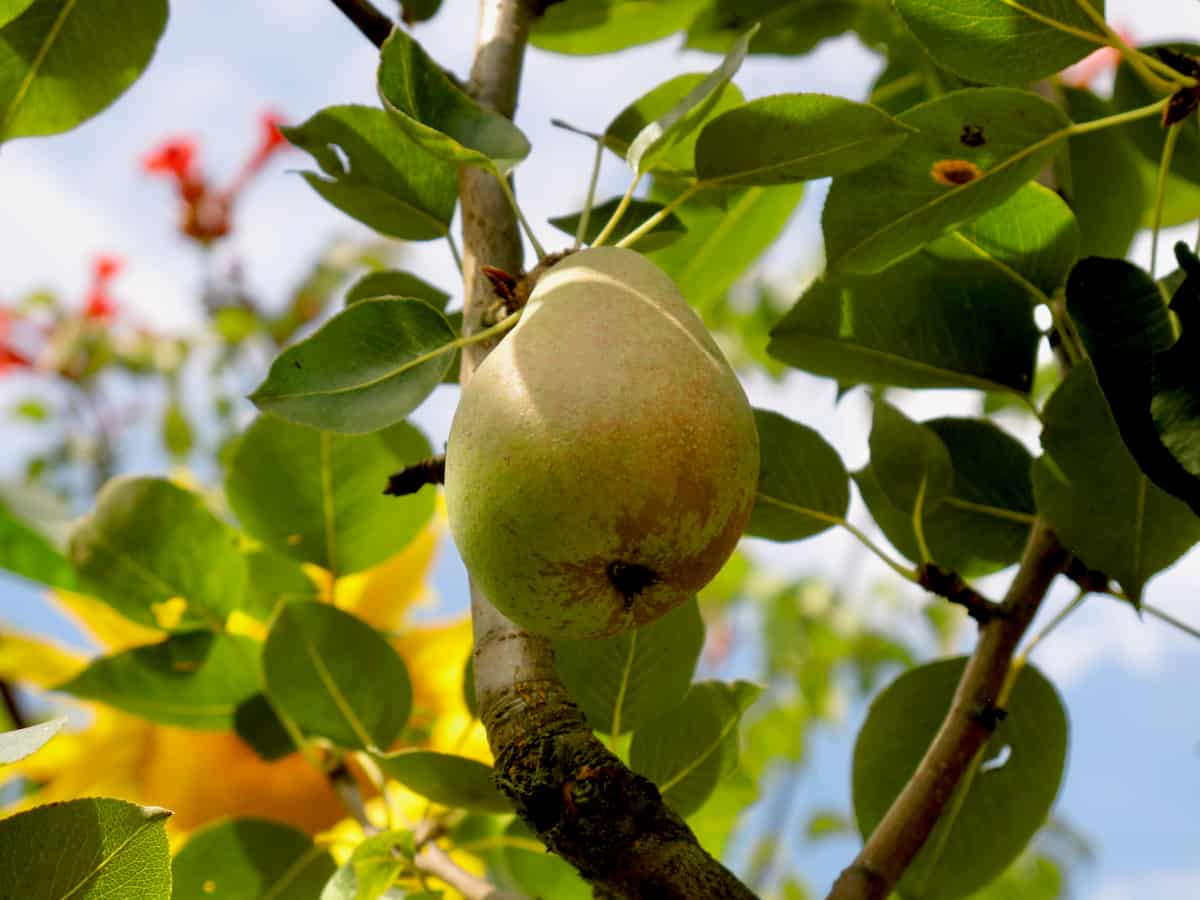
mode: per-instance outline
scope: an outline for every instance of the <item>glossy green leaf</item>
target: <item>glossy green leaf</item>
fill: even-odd
[[[318,598],[318,588],[295,560],[267,548],[258,548],[246,552],[247,577],[246,590],[242,611],[262,622],[269,621],[281,604]]]
[[[975,419],[941,418],[920,423],[939,438],[949,453],[954,471],[953,489],[923,518],[923,530],[933,560],[945,568],[969,577],[994,572],[1016,562],[1021,556],[1035,512],[1032,486],[1029,473],[1032,458],[1023,444],[989,421]],[[911,561],[919,562],[919,551],[911,514],[895,506],[882,489],[871,465],[855,474],[856,482],[870,513],[891,544]]]
[[[419,22],[427,21],[436,15],[442,4],[442,0],[399,0],[401,11],[401,18],[404,23],[409,25]]]
[[[599,640],[557,640],[553,642],[556,668],[571,696],[584,712],[592,728],[610,734],[623,734],[640,728],[679,704],[687,693],[704,643],[704,626],[696,602],[692,600],[645,626],[615,637]]]
[[[1042,456],[1034,463],[1033,482],[1038,511],[1066,546],[1086,564],[1116,580],[1136,604],[1148,578],[1170,565],[1200,539],[1200,519],[1183,503],[1149,482],[1123,442],[1090,363],[1076,366],[1051,397],[1043,413]]]
[[[1053,686],[1031,665],[1026,664],[1017,676],[1004,717],[984,750],[978,771],[969,782],[956,815],[945,815],[900,881],[899,894],[906,900],[958,900],[997,878],[1020,854],[1043,823],[1057,795],[1065,767],[1068,728],[1065,710]],[[874,699],[856,742],[853,763],[853,805],[860,834],[869,835],[916,769],[948,710],[966,661],[963,657],[936,661],[905,672]]]
[[[490,871],[494,871],[498,882],[502,885],[521,892],[527,896],[558,900],[591,900],[593,894],[591,886],[581,877],[573,866],[544,847],[542,842],[523,821],[515,819],[503,830],[503,842],[498,849],[483,853]]]
[[[273,548],[295,559],[320,565],[340,576],[376,565],[401,550],[432,516],[434,500],[430,491],[398,500],[382,495],[389,475],[432,454],[428,442],[415,428],[404,423],[369,435],[334,435],[264,416],[253,422],[234,450],[226,486],[229,501],[244,530]]]
[[[1192,188],[1200,187],[1200,137],[1194,125],[1185,125],[1180,129],[1172,157],[1170,172],[1172,176]],[[1156,180],[1162,157],[1166,134],[1159,117],[1153,116],[1129,124],[1125,130]],[[1112,105],[1117,113],[1146,106],[1159,100],[1161,96],[1146,86],[1138,75],[1126,65],[1118,67],[1113,90]],[[1170,48],[1185,54],[1200,55],[1200,43],[1171,42]],[[1144,52],[1154,55],[1158,45],[1139,48]],[[1199,213],[1193,208],[1188,218],[1193,218]]]
[[[1035,94],[1006,88],[978,88],[952,92],[899,114],[898,121],[917,130],[887,160],[835,179],[827,197],[822,220],[829,269],[860,272],[877,272],[925,245],[950,228],[970,220],[1007,200],[1053,156],[1068,124],[1062,110]]]
[[[349,859],[340,867],[321,892],[319,900],[385,900],[398,875],[409,865],[406,858],[412,855],[412,833],[397,831],[389,831],[367,837],[355,847]],[[418,895],[406,891],[402,896],[407,899]]]
[[[412,141],[437,158],[457,163],[483,167],[505,175],[528,155],[531,147],[524,134],[507,118],[476,103],[452,82],[446,74],[403,29],[394,29],[382,47],[378,76],[378,88],[384,104],[394,115],[394,122]]]
[[[284,607],[272,626],[262,650],[262,673],[270,700],[308,733],[323,736],[342,746],[360,749],[387,749],[407,722],[412,704],[412,690],[406,666],[391,644],[368,624],[350,614],[324,603],[294,603]]]
[[[423,301],[438,310],[444,310],[449,299],[449,295],[407,271],[384,270],[366,274],[352,285],[345,294],[345,305],[349,306],[362,300],[414,298]]]
[[[693,73],[676,76],[657,86],[624,108],[606,128],[603,139],[606,146],[625,159],[633,142],[646,126],[666,115],[702,85],[707,76]],[[694,153],[699,132],[703,124],[745,102],[743,94],[734,83],[726,81],[687,120],[687,127],[674,130],[650,162],[648,171],[679,177],[691,177],[694,173]]]
[[[705,0],[564,0],[548,6],[543,14],[536,20],[529,41],[540,49],[563,54],[582,55],[604,54],[659,40],[685,28],[704,5]]]
[[[948,449],[937,433],[923,424],[914,422],[887,402],[876,402],[869,440],[872,470],[881,489],[892,504],[906,513],[915,513],[919,504],[923,515],[925,511],[936,509],[938,503],[953,490],[955,470]]]
[[[264,693],[257,693],[238,705],[234,715],[233,730],[262,760],[275,761],[296,752],[298,748],[292,736]]]
[[[0,897],[25,900],[111,900],[116,897],[161,900],[171,895],[172,880],[165,821],[171,812],[160,808],[140,806],[112,798],[90,798],[45,804],[0,820]],[[136,895],[128,892],[136,884]]]
[[[666,272],[692,306],[704,311],[723,298],[733,284],[751,268],[763,253],[780,235],[798,206],[803,190],[803,184],[771,188],[755,187],[728,192],[712,191],[683,204],[676,212],[687,228],[687,235],[666,248],[647,255]],[[671,197],[656,185],[651,198],[657,201],[667,201]]]
[[[755,503],[746,534],[778,541],[797,541],[822,532],[844,518],[849,504],[849,476],[839,455],[815,430],[773,412],[755,409],[755,419],[759,436],[761,463]]]
[[[28,525],[0,503],[0,568],[43,585],[71,590],[76,587],[76,577],[71,565],[47,537]]]
[[[0,0],[0,27],[6,24],[16,18],[28,8],[33,2],[33,0]]]
[[[1074,63],[1105,44],[1107,38],[1076,0],[1021,0],[1020,4],[1005,0],[896,0],[896,8],[913,34],[940,64],[971,81],[1018,86],[1044,78]],[[1104,0],[1087,0],[1101,17],[1104,13]]]
[[[697,139],[695,153],[696,178],[706,182],[745,185],[774,185],[845,174],[875,162],[889,155],[906,140],[909,130],[876,107],[822,94],[782,94],[758,99],[720,115],[704,126]]]
[[[94,511],[77,525],[70,536],[69,555],[83,587],[135,621],[168,630],[223,629],[228,613],[239,608],[245,585],[245,566],[237,532],[214,516],[201,497],[160,478],[123,477],[108,482],[97,497]]]
[[[161,428],[161,433],[163,444],[173,459],[177,461],[186,460],[194,445],[194,434],[191,424],[179,402],[171,402],[165,410]]]
[[[0,765],[13,763],[34,753],[58,733],[67,721],[66,717],[59,717],[34,725],[0,733]]]
[[[513,806],[494,785],[491,768],[473,759],[455,755],[427,750],[403,750],[392,754],[376,756],[376,760],[384,774],[430,801],[450,807],[497,814],[512,813]]]
[[[0,142],[15,137],[49,135],[70,130],[108,107],[136,80],[149,63],[167,21],[168,0],[129,3],[122,0],[91,0],[85,4],[68,0],[18,0],[0,11]]]
[[[1099,383],[1125,445],[1142,470],[1157,486],[1184,501],[1200,516],[1200,369],[1197,343],[1200,338],[1200,264],[1183,243],[1176,248],[1187,275],[1169,305],[1183,329],[1178,338],[1158,285],[1144,270],[1122,260],[1091,258],[1079,262],[1068,281],[1067,308],[1092,361]]]
[[[760,686],[744,681],[729,684],[706,680],[693,685],[682,703],[634,733],[629,760],[632,769],[656,782],[666,801],[678,812],[686,816],[700,808],[722,778],[736,766],[738,753],[738,725],[742,715],[754,702],[762,691]]]
[[[1110,128],[1070,137],[1068,143],[1069,176],[1061,185],[1078,221],[1081,234],[1080,256],[1124,257],[1141,223],[1142,212],[1151,201],[1152,194],[1138,169],[1140,158],[1125,128]],[[1065,107],[1072,121],[1080,123],[1102,118],[1115,112],[1110,104],[1088,91],[1063,87],[1062,92]]]
[[[276,358],[265,380],[249,398],[262,410],[298,424],[341,433],[366,433],[398,423],[419,406],[442,380],[454,358],[454,332],[443,314],[419,299],[373,299],[356,303],[341,311],[313,335],[285,350]]]
[[[648,252],[667,246],[682,237],[687,230],[683,222],[671,212],[636,242],[639,252]],[[635,199],[629,203],[621,219],[609,238],[610,243],[616,243],[663,209],[663,204]],[[621,197],[614,197],[592,208],[583,242],[590,245],[599,234],[619,205]],[[549,223],[574,238],[582,216],[581,212],[549,219]]]
[[[58,689],[83,699],[94,700],[151,721],[198,730],[224,730],[233,727],[236,708],[258,691],[258,644],[248,638],[204,630],[173,634],[158,643],[136,647],[93,660],[85,669]]]
[[[750,42],[749,53],[754,54],[798,55],[807,53],[823,40],[842,33],[849,29],[861,14],[862,6],[852,0],[734,0],[716,0],[695,19],[687,31],[686,48],[724,53],[741,32],[752,22],[759,22],[762,27]]]
[[[691,90],[665,112],[644,126],[633,139],[626,154],[626,162],[638,174],[652,171],[655,159],[666,154],[681,141],[695,133],[707,118],[714,113],[725,87],[744,61],[749,41],[758,26],[754,26],[734,43],[719,66],[695,85]]]
[[[327,850],[315,844],[309,836],[294,827],[261,819],[245,818],[222,821],[206,826],[194,833],[173,860],[174,887],[171,900],[211,900],[217,898],[269,898],[273,900],[314,900],[335,871],[335,865]]]
[[[435,239],[447,235],[457,199],[457,167],[410,140],[387,112],[372,107],[345,105],[325,108],[300,125],[281,129],[291,143],[313,155],[322,173],[303,172],[306,181],[327,201],[375,230],[388,236],[417,241]]]

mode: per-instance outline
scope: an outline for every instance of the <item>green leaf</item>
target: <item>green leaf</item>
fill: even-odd
[[[803,184],[773,188],[753,187],[729,192],[707,191],[681,206],[676,212],[687,228],[687,235],[666,248],[647,255],[671,277],[691,306],[704,311],[723,298],[733,284],[754,265],[762,254],[781,234],[799,203],[803,190]],[[657,202],[672,199],[656,184],[652,196]]]
[[[1074,367],[1051,397],[1043,413],[1042,446],[1045,454],[1034,463],[1033,482],[1038,511],[1066,546],[1087,565],[1118,581],[1133,603],[1139,603],[1145,582],[1154,574],[1172,564],[1200,538],[1200,521],[1184,503],[1151,484],[1124,444],[1089,362]]]
[[[505,175],[528,155],[531,146],[525,136],[509,119],[476,103],[454,84],[445,73],[403,29],[394,29],[382,48],[378,76],[379,91],[385,106],[394,114],[394,122],[412,141],[437,158],[457,163],[482,167]]]
[[[608,126],[603,136],[604,145],[624,158],[638,135],[649,125],[669,113],[704,83],[706,75],[692,73],[677,76],[659,85],[627,106]],[[701,126],[725,112],[741,105],[745,101],[742,93],[733,82],[725,81],[688,120],[688,128],[680,128],[669,136],[670,143],[655,154],[648,171],[679,177],[691,177],[694,173],[695,146]]]
[[[0,765],[13,763],[33,754],[58,733],[67,721],[66,717],[59,717],[38,724],[6,732],[0,733]]]
[[[706,680],[693,685],[682,703],[634,733],[629,760],[631,768],[655,782],[672,808],[686,816],[700,809],[720,780],[736,767],[738,751],[737,728],[742,715],[753,703],[762,691],[760,686],[744,681],[729,684]]]
[[[240,550],[238,533],[214,516],[200,497],[161,478],[123,477],[108,482],[97,496],[95,509],[76,526],[69,540],[69,554],[84,590],[97,596],[132,620],[165,630],[222,629],[230,612],[239,608],[245,585],[245,562]]]
[[[1055,193],[1032,183],[972,223],[941,238],[877,275],[824,278],[813,283],[788,314],[772,330],[767,352],[790,365],[849,384],[885,384],[915,388],[964,387],[1029,392],[1040,335],[1032,315],[1032,303],[1059,287],[1077,256],[1078,231],[1069,208]]]
[[[272,626],[262,650],[262,672],[267,692],[273,703],[309,733],[325,737],[342,746],[369,750],[389,747],[407,722],[412,704],[412,690],[406,666],[394,648],[368,624],[350,614],[324,603],[296,603],[285,606]]]
[[[1176,179],[1192,188],[1200,187],[1200,136],[1193,125],[1185,125],[1180,128],[1170,167],[1172,189]],[[1128,123],[1125,130],[1157,180],[1167,133],[1157,116]],[[1160,99],[1159,95],[1146,86],[1138,75],[1126,65],[1118,66],[1113,92],[1112,105],[1118,113],[1149,105]],[[1200,55],[1200,43],[1171,42],[1170,49],[1190,55]],[[1138,48],[1152,56],[1164,44]],[[1198,210],[1193,206],[1187,218],[1195,218]],[[1168,189],[1168,201],[1172,191]]]
[[[282,352],[273,363],[266,379],[249,398],[261,409],[297,424],[342,433],[367,433],[397,423],[418,407],[441,381],[453,361],[455,334],[444,315],[423,301],[412,299],[373,299],[356,303],[339,312],[313,335]]]
[[[1138,169],[1141,160],[1125,128],[1109,128],[1069,137],[1068,142],[1069,179],[1059,179],[1079,225],[1081,235],[1080,256],[1094,255],[1120,258],[1125,255],[1141,223],[1142,212],[1150,202],[1153,192],[1149,190]],[[1095,120],[1116,113],[1111,105],[1088,91],[1063,87],[1062,94],[1065,108],[1072,121],[1079,123]]]
[[[1200,380],[1197,376],[1197,342],[1200,335],[1200,263],[1182,242],[1175,248],[1187,277],[1174,294],[1170,307],[1183,329],[1178,339],[1158,284],[1141,269],[1122,260],[1091,258],[1081,261],[1072,272],[1067,289],[1067,308],[1092,361],[1099,383],[1125,445],[1141,469],[1160,488],[1184,501],[1200,516]]]
[[[557,900],[590,900],[593,896],[592,888],[568,862],[545,849],[541,841],[524,822],[515,818],[505,829],[502,836],[503,842],[499,848],[483,854],[488,863],[489,871],[494,871],[499,882],[528,896]]]
[[[274,549],[300,561],[318,564],[339,576],[374,566],[400,551],[430,519],[435,501],[429,492],[398,500],[382,494],[389,475],[432,454],[428,442],[415,428],[404,423],[369,435],[333,435],[263,415],[251,425],[235,447],[226,486],[229,502],[244,529]]]
[[[644,126],[633,139],[626,154],[627,164],[638,174],[652,171],[655,159],[668,153],[672,147],[691,135],[713,114],[725,87],[744,61],[749,41],[757,29],[755,25],[734,43],[719,66],[695,85],[691,90],[665,112]]]
[[[554,640],[555,667],[573,699],[578,703],[594,729],[610,734],[624,734],[642,727],[678,705],[686,696],[704,641],[704,625],[695,600],[691,600],[650,624],[618,636],[600,640]]]
[[[0,28],[19,16],[32,4],[33,0],[0,0]]]
[[[892,504],[906,513],[913,514],[921,506],[922,518],[925,511],[936,509],[938,503],[953,490],[955,473],[949,450],[936,432],[922,424],[913,422],[892,405],[885,402],[876,402],[869,440],[872,470],[883,493]]]
[[[985,748],[979,769],[969,781],[956,815],[945,815],[900,882],[900,896],[925,900],[958,900],[996,879],[1019,855],[1043,823],[1057,794],[1065,766],[1068,727],[1065,711],[1054,687],[1029,663],[1018,673],[1007,707],[1008,711]],[[853,764],[853,804],[860,834],[869,835],[913,774],[947,712],[966,662],[965,657],[936,661],[905,672],[874,699],[855,745]]]
[[[389,831],[369,836],[356,847],[350,857],[337,871],[321,892],[319,900],[377,900],[388,897],[388,891],[408,864],[405,856],[411,856],[412,834],[400,831]],[[404,892],[403,897],[412,898],[418,894]]]
[[[262,693],[257,693],[237,706],[234,716],[233,730],[262,760],[275,761],[296,752],[298,748],[287,728],[279,718],[266,695]]]
[[[747,531],[748,535],[779,541],[798,541],[822,532],[844,518],[849,504],[849,476],[839,455],[816,431],[774,412],[756,409],[755,418],[759,436],[761,461],[756,499]]]
[[[265,548],[245,551],[247,571],[246,592],[241,611],[265,623],[273,616],[280,605],[292,602],[318,599],[317,585],[305,573],[299,564],[290,558]]]
[[[244,818],[223,821],[203,827],[192,835],[173,861],[174,888],[171,900],[210,900],[216,898],[267,898],[273,900],[314,900],[335,871],[335,865],[327,850],[315,844],[309,836],[294,827],[260,819]]]
[[[449,295],[408,272],[389,270],[367,273],[346,291],[345,305],[349,306],[362,300],[375,299],[390,299],[413,298],[424,301],[435,309],[444,310],[449,299]]]
[[[851,0],[752,0],[716,0],[694,20],[687,32],[686,48],[724,54],[737,36],[750,22],[759,22],[762,27],[750,42],[749,53],[754,54],[798,55],[807,53],[823,40],[842,33],[849,29],[861,14],[862,6]]]
[[[989,421],[976,419],[938,418],[920,424],[936,435],[949,452],[954,471],[953,489],[923,518],[923,530],[933,560],[943,567],[969,577],[990,573],[1014,563],[1020,558],[1035,512],[1030,474],[1031,456],[1023,444]],[[896,507],[882,490],[871,465],[855,474],[857,484],[870,513],[891,544],[909,559],[918,563],[920,555],[910,512]]]
[[[639,252],[647,252],[665,247],[682,237],[687,230],[683,223],[674,213],[670,213],[660,221],[646,234],[638,240]],[[609,238],[611,243],[616,243],[663,209],[663,204],[634,199],[628,205],[618,225]],[[592,208],[584,238],[584,243],[591,244],[599,234],[620,203],[621,198],[615,197]],[[581,212],[549,219],[549,223],[572,237],[576,234],[582,216]]]
[[[949,93],[899,114],[898,121],[917,130],[887,160],[835,179],[826,201],[822,220],[829,269],[875,273],[920,248],[949,228],[971,220],[1008,199],[1052,157],[1069,124],[1059,108],[1035,94],[1006,88],[977,88]]]
[[[0,896],[30,900],[111,900],[118,897],[161,899],[170,896],[172,883],[165,820],[171,813],[164,809],[140,806],[112,798],[87,798],[38,806],[0,821]],[[136,894],[128,893],[136,884]]]
[[[442,0],[399,0],[401,9],[401,17],[403,22],[410,25],[419,22],[427,21],[435,16],[441,7]]]
[[[291,143],[313,155],[323,174],[302,173],[309,184],[330,203],[380,233],[397,238],[419,241],[443,237],[448,233],[457,198],[457,167],[410,140],[386,111],[364,106],[345,105],[325,108],[299,126],[280,129]]]
[[[567,0],[549,5],[535,22],[529,41],[540,49],[563,54],[582,55],[603,54],[659,40],[687,27],[706,0]]]
[[[171,402],[166,409],[162,424],[162,438],[163,444],[172,458],[178,461],[186,459],[194,445],[194,434],[190,423],[181,405],[177,402]]]
[[[818,94],[782,94],[758,99],[720,115],[704,126],[697,139],[695,153],[696,176],[700,181],[744,185],[775,185],[845,174],[875,162],[891,154],[906,138],[910,131],[880,109],[833,96]]]
[[[16,137],[50,135],[68,131],[108,107],[135,81],[148,64],[166,24],[169,4],[164,0],[128,3],[123,0],[92,0],[83,4],[68,0],[10,0],[0,12],[0,142]]]
[[[1106,38],[1076,0],[1021,0],[1020,4],[1005,0],[896,0],[896,8],[909,28],[937,62],[964,78],[978,82],[1018,86],[1052,75],[1106,44]],[[1103,18],[1104,0],[1086,0]]]
[[[245,637],[207,631],[193,631],[171,635],[158,643],[136,647],[94,660],[74,678],[56,688],[81,698],[97,701],[155,722],[198,730],[223,730],[232,728],[237,707],[259,691],[257,643]]]
[[[441,805],[486,813],[504,814],[512,812],[513,806],[494,785],[491,768],[473,759],[455,755],[426,750],[403,750],[391,754],[374,756],[384,774],[421,796]]]
[[[47,586],[71,590],[77,587],[75,574],[69,562],[47,538],[27,525],[0,503],[0,568]]]

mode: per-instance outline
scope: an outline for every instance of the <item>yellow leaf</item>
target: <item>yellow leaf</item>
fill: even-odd
[[[75,676],[88,663],[86,658],[60,645],[39,638],[18,634],[0,634],[0,679],[11,682],[35,686],[45,689],[64,682]]]
[[[129,620],[102,601],[90,596],[62,590],[50,591],[51,600],[72,619],[91,637],[99,644],[108,650],[113,651],[159,641],[163,636],[161,632]]]
[[[268,630],[265,624],[238,610],[234,610],[229,615],[226,622],[225,629],[228,634],[248,637],[258,641],[265,641]]]
[[[179,595],[158,603],[152,603],[150,607],[155,620],[159,627],[165,630],[171,629],[178,625],[187,609],[187,600]]]

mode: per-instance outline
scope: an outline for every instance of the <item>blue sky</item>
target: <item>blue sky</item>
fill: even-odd
[[[149,71],[114,107],[74,132],[48,139],[18,141],[0,148],[0,302],[42,285],[82,298],[93,254],[114,251],[130,262],[116,292],[143,320],[159,329],[185,329],[198,320],[199,258],[175,233],[173,198],[166,184],[140,175],[137,159],[167,134],[188,133],[202,141],[202,164],[220,180],[229,178],[257,138],[257,114],[269,105],[296,123],[327,104],[374,103],[374,49],[325,2],[209,0],[174,4],[171,22]],[[1063,692],[1071,717],[1073,743],[1058,812],[1094,840],[1097,860],[1085,870],[1080,895],[1111,900],[1200,896],[1199,828],[1193,815],[1200,799],[1200,717],[1186,687],[1200,680],[1200,645],[1150,619],[1140,623],[1128,609],[1100,597],[1087,603],[1034,658]],[[566,58],[530,51],[517,120],[534,143],[533,157],[518,170],[516,186],[533,222],[578,208],[592,154],[582,140],[548,126],[553,115],[588,129],[600,129],[630,100],[674,74],[711,69],[714,57],[679,52],[677,38],[611,58]],[[245,260],[249,282],[259,295],[279,303],[317,251],[334,235],[364,236],[364,231],[325,203],[288,170],[308,168],[308,157],[296,151],[280,159],[255,183],[238,212],[235,239],[220,253]],[[879,65],[854,40],[831,40],[804,61],[752,58],[736,80],[749,98],[785,91],[816,91],[860,98]],[[866,400],[853,395],[835,409],[833,385],[798,373],[777,384],[751,377],[747,386],[756,405],[775,408],[820,430],[854,467],[866,460]],[[853,552],[844,535],[834,534],[796,545],[749,545],[764,569],[786,575],[820,572],[859,589],[859,615],[889,622],[911,617],[920,596],[884,610],[868,586],[889,576],[870,558],[844,571]],[[817,742],[801,808],[849,805],[849,750],[863,711],[851,709],[839,730]],[[810,187],[802,211],[766,260],[764,274],[784,284],[800,282],[820,265],[818,214],[824,186]],[[1200,36],[1200,3],[1176,0],[1109,0],[1110,20],[1130,28],[1141,39]],[[440,63],[462,74],[469,66],[476,3],[448,0],[440,16],[416,34]],[[1200,555],[1194,554],[1150,584],[1149,601],[1199,624]],[[458,279],[443,241],[414,247],[405,265],[450,291]],[[973,411],[975,399],[963,391],[904,395],[906,409],[919,417]],[[849,858],[854,846],[833,842],[795,861],[812,883],[821,886]],[[16,625],[46,627],[26,588],[0,588],[0,617]],[[441,389],[416,417],[436,445],[445,439],[454,389]],[[463,596],[462,572],[448,549],[438,567],[437,588],[450,605]],[[600,197],[623,192],[628,172],[611,156],[602,172]],[[1065,587],[1053,595],[1049,613],[1070,599]],[[850,518],[866,524],[865,510],[856,506]],[[1143,237],[1136,250],[1144,263],[1149,245]],[[1002,578],[984,584],[995,593]]]

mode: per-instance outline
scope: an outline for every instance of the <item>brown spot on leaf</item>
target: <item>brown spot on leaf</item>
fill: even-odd
[[[951,186],[959,186],[967,184],[982,176],[983,172],[977,165],[965,160],[939,160],[932,166],[931,177],[939,183]]]
[[[984,129],[980,126],[968,124],[964,124],[959,140],[965,146],[973,148],[978,147],[986,143],[986,138],[984,134]]]

